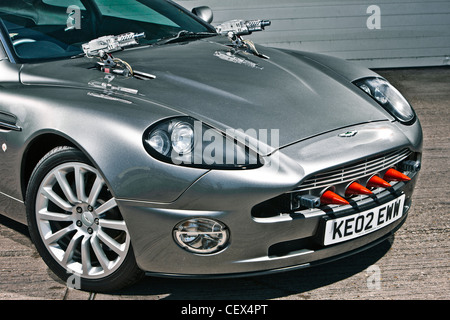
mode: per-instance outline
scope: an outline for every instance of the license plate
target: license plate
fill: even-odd
[[[363,212],[327,221],[325,226],[324,245],[329,245],[353,239],[362,236],[380,229],[388,225],[401,218],[403,211],[405,200],[405,195],[403,195],[398,198],[380,206]]]

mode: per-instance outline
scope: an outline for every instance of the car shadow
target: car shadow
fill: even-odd
[[[302,295],[303,293],[341,281],[365,270],[384,256],[391,247],[395,236],[391,237],[379,244],[367,250],[348,257],[325,264],[298,270],[268,275],[239,278],[204,280],[159,278],[148,276],[135,285],[112,295],[119,295],[134,299],[140,298],[144,299],[150,295],[159,300],[261,300],[281,298],[294,294],[298,298],[308,299],[307,295]],[[367,286],[364,278],[360,286]]]
[[[390,249],[394,240],[394,235],[390,238],[371,248],[348,257],[328,263],[308,268],[273,274],[239,278],[219,279],[193,279],[146,277],[136,284],[123,290],[102,295],[103,299],[113,298],[134,299],[182,300],[262,300],[284,298],[290,295],[296,295],[296,298],[308,299],[306,292],[326,286],[343,280],[362,272],[382,258]],[[28,228],[24,225],[16,222],[0,214],[0,224],[6,227],[3,232],[7,232],[5,236],[28,247],[34,248],[29,237]],[[49,270],[49,275],[57,282],[62,282]],[[360,285],[364,287],[367,283],[363,280]]]
[[[19,237],[12,236],[10,231],[14,231],[19,233],[19,234],[23,236],[22,238],[27,239],[31,238],[30,237],[27,225],[25,225],[9,218],[0,214],[0,225],[6,227],[3,232],[6,234],[4,235],[15,241],[21,242],[25,242],[23,241],[18,241]],[[27,243],[21,243],[30,247],[32,245],[30,241],[24,241]]]

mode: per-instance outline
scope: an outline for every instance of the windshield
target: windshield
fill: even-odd
[[[187,31],[191,33],[210,33],[216,31],[212,27],[170,1],[159,0],[19,0],[0,0],[0,25],[4,39],[16,57],[21,62],[37,61],[72,57],[82,53],[81,45],[101,36],[121,34],[131,32],[139,33],[144,32],[146,37],[140,40],[140,44],[151,44],[163,39],[174,37],[182,31]]]

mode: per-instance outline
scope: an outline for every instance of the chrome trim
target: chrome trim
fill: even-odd
[[[24,204],[24,201],[21,200],[13,197],[7,194],[0,191],[0,195],[2,195],[13,200],[22,203],[20,204]]]
[[[399,151],[395,151],[374,159],[367,159],[361,163],[351,165],[342,167],[339,169],[329,171],[317,174],[310,178],[305,180],[299,187],[289,192],[295,192],[306,191],[319,188],[324,188],[329,186],[352,181],[360,179],[364,177],[370,176],[387,169],[400,162],[412,154],[411,150],[403,149]]]
[[[16,125],[15,125],[0,121],[0,129],[7,130],[20,131],[18,132],[22,131],[22,128]]]

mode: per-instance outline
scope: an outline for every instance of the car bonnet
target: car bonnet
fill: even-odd
[[[127,88],[128,93],[139,93],[143,99],[167,105],[183,114],[189,115],[224,131],[228,129],[257,130],[277,130],[279,137],[278,146],[280,147],[329,131],[364,123],[392,119],[385,111],[367,97],[346,78],[301,55],[292,55],[276,49],[257,47],[261,54],[267,55],[269,60],[241,52],[233,55],[232,49],[222,40],[216,42],[214,38],[196,41],[149,47],[140,47],[119,52],[113,55],[130,64],[133,69],[157,76],[147,81],[104,74],[94,68],[96,60],[84,58],[23,65],[21,72],[21,82],[27,84],[78,87],[105,89],[106,85]]]

